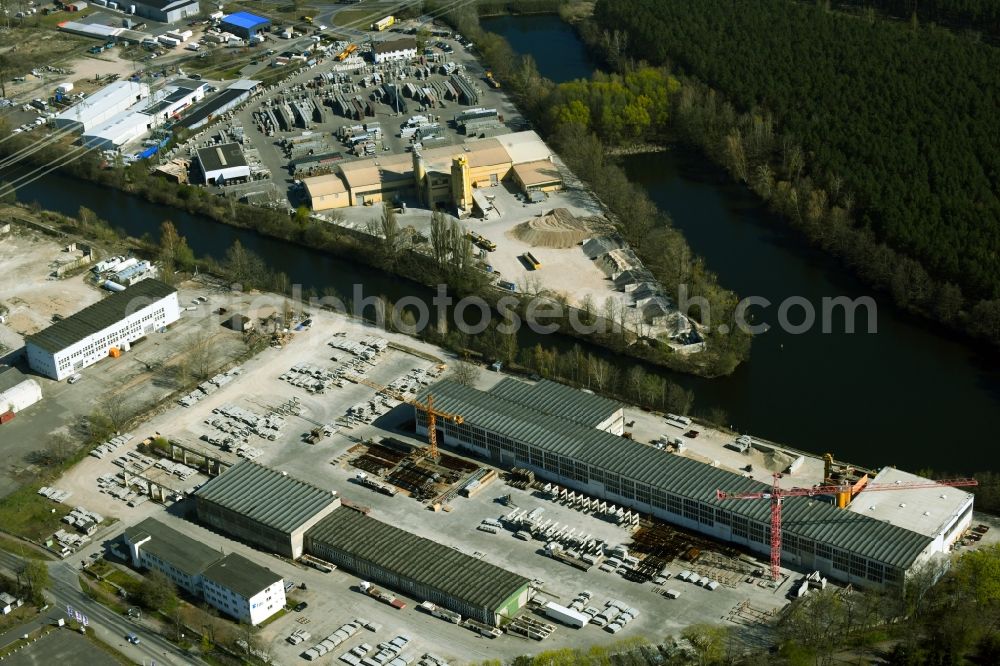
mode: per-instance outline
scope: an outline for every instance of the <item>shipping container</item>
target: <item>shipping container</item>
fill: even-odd
[[[7,411],[0,414],[0,424],[4,424],[10,421],[14,418],[15,414],[13,411]]]

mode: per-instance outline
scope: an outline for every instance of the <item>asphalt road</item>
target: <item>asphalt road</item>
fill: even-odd
[[[94,631],[99,638],[138,663],[153,663],[168,666],[185,666],[191,664],[205,664],[202,660],[182,652],[170,642],[133,621],[116,613],[86,596],[80,588],[78,577],[79,571],[66,561],[48,562],[50,586],[46,593],[52,607],[39,619],[17,629],[18,635],[31,630],[45,622],[65,616],[67,605],[87,616],[89,630]],[[15,572],[22,562],[20,558],[0,550],[0,565]],[[124,639],[130,633],[135,633],[140,639],[140,645],[132,645]]]

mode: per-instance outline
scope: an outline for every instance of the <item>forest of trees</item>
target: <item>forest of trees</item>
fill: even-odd
[[[573,124],[581,129],[594,132],[607,144],[615,145],[663,139],[669,126],[671,97],[680,89],[680,83],[662,68],[642,67],[620,75],[597,72],[591,80],[578,80],[557,85],[545,100],[547,124],[555,130]]]
[[[889,290],[899,304],[996,341],[1000,340],[1000,203],[998,194],[1000,115],[994,111],[1000,80],[1000,57],[994,48],[957,38],[946,31],[915,30],[884,21],[863,21],[816,6],[776,0],[755,0],[738,13],[719,0],[696,4],[649,0],[598,1],[593,24],[608,31],[598,36],[609,46],[625,44],[624,52],[673,66],[684,82],[672,113],[679,132],[705,148],[817,242],[845,260],[873,285]],[[632,66],[612,48],[605,48],[622,70]],[[683,78],[687,72],[706,84]]]
[[[919,22],[930,22],[951,28],[955,28],[984,33],[993,37],[1000,37],[1000,3],[995,0],[836,0],[833,6],[847,10],[878,11],[895,18],[910,19],[915,15]]]

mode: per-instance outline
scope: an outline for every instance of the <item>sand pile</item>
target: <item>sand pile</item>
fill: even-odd
[[[566,208],[558,208],[545,215],[531,219],[514,227],[512,234],[515,238],[534,247],[540,247],[560,249],[573,247],[593,234],[594,230],[593,226],[588,220],[574,217]]]
[[[768,452],[762,453],[762,458],[767,469],[774,472],[783,472],[794,461],[795,457],[780,451],[773,450]]]

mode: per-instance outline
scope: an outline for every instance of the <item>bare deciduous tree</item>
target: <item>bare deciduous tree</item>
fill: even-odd
[[[455,365],[451,374],[451,379],[464,386],[474,386],[480,375],[480,368],[466,360],[460,360]]]
[[[218,364],[218,351],[215,344],[213,335],[206,330],[197,335],[187,350],[187,365],[191,374],[198,379],[205,379],[210,376]]]

